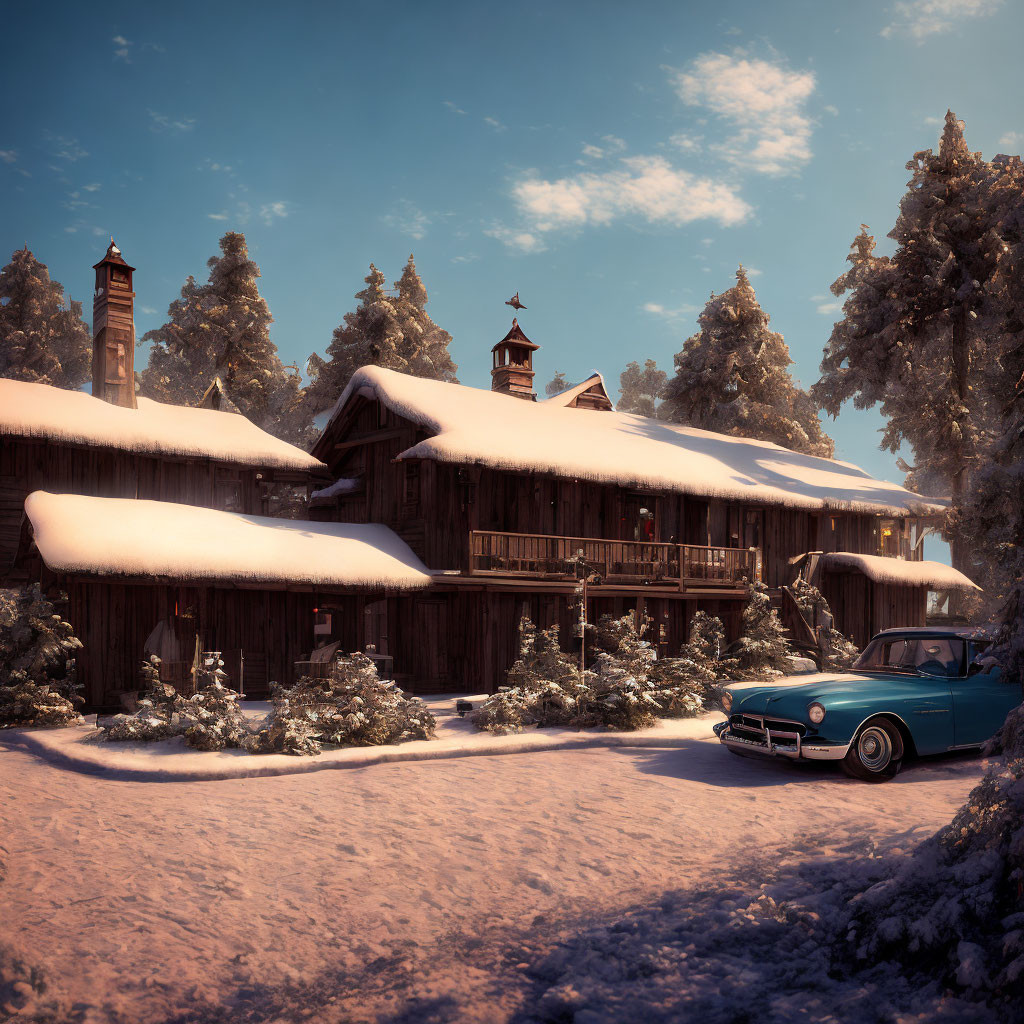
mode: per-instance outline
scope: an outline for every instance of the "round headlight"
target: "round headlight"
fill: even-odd
[[[726,690],[722,692],[721,703],[723,708],[726,713],[730,713],[733,702],[733,696],[730,691]]]
[[[813,702],[808,707],[808,716],[811,722],[815,724],[821,723],[825,716],[826,712],[824,707],[819,702]]]

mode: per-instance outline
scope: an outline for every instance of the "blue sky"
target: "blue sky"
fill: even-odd
[[[226,229],[246,232],[275,321],[272,335],[287,363],[324,349],[373,260],[393,280],[412,250],[428,290],[433,318],[452,333],[461,381],[487,386],[490,348],[509,328],[505,299],[520,290],[524,330],[542,347],[535,358],[540,386],[558,369],[577,380],[596,367],[614,384],[627,360],[653,357],[668,371],[708,294],[729,287],[739,261],[749,268],[759,298],[790,346],[799,380],[812,384],[837,306],[828,291],[863,220],[886,250],[913,152],[935,145],[947,106],[967,122],[968,143],[986,154],[1020,151],[1024,136],[1018,53],[1024,20],[1021,4],[992,0],[724,3],[388,3],[24,4],[5,12],[4,119],[0,125],[1,257],[27,242],[74,298],[89,299],[91,270],[111,233],[136,271],[138,333],[158,325],[189,272],[205,280],[205,264]],[[892,456],[877,451],[879,416],[850,409],[828,425],[840,455],[890,479],[901,479]]]

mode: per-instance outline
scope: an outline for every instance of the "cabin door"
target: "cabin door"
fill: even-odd
[[[366,604],[364,608],[364,646],[372,646],[377,654],[390,654],[388,627],[388,619],[387,602],[384,598]]]

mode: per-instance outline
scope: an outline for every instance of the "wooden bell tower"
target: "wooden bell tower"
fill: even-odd
[[[493,359],[492,376],[492,390],[531,401],[537,401],[533,387],[534,371],[532,365],[532,354],[540,347],[528,339],[519,325],[517,319],[513,319],[512,327],[508,334],[492,348]]]
[[[93,267],[96,272],[93,314],[93,330],[92,395],[112,404],[128,408],[136,408],[134,363],[135,335],[133,313],[134,293],[132,289],[132,276],[134,269],[124,261],[112,237],[105,257]]]

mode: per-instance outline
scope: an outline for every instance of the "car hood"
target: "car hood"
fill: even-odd
[[[805,718],[807,705],[816,699],[828,708],[846,704],[859,705],[868,695],[868,687],[871,696],[878,697],[878,686],[884,686],[888,695],[897,696],[910,680],[920,684],[919,677],[879,674],[874,675],[851,673],[822,674],[815,674],[802,683],[768,683],[761,685],[728,687],[733,693],[732,713],[764,714],[769,713],[791,718]]]

